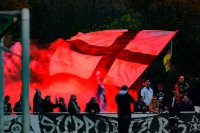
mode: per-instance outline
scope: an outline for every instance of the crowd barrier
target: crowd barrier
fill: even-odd
[[[30,133],[117,133],[117,125],[118,127],[117,118],[117,113],[102,113],[95,115],[85,113],[81,113],[77,115],[73,115],[68,113],[46,113],[44,114],[31,114],[30,119],[31,117]],[[169,133],[170,128],[169,125],[169,115],[167,112],[162,114],[140,113],[132,113],[131,123],[129,127],[129,133]],[[200,132],[200,113],[192,112],[182,112],[178,121],[178,129],[180,133],[195,133]],[[5,133],[20,133],[22,130],[22,123],[21,125],[22,115],[20,114],[13,114],[9,115],[4,115],[4,125]]]

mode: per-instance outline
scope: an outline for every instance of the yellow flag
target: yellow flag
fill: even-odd
[[[169,49],[167,53],[163,59],[163,61],[165,68],[166,72],[168,72],[171,68],[171,61],[170,63],[171,57],[171,50]]]

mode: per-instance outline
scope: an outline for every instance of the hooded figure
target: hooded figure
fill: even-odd
[[[68,106],[68,112],[72,114],[76,114],[80,113],[80,108],[77,102],[77,98],[76,95],[72,94],[69,101]]]
[[[56,98],[55,100],[56,104],[53,104],[51,101],[51,96],[46,96],[45,99],[44,98],[42,105],[44,114],[46,112],[53,112],[53,109],[58,107],[58,99]]]
[[[43,100],[41,96],[41,91],[38,89],[37,88],[33,99],[33,112],[41,113],[44,111],[42,110],[43,108],[42,106]]]
[[[100,112],[100,108],[98,103],[97,102],[96,98],[94,97],[92,97],[88,103],[86,105],[85,112],[89,112],[90,113],[95,114]]]
[[[118,115],[118,133],[128,133],[128,129],[130,124],[131,112],[131,103],[134,103],[135,102],[131,95],[128,92],[128,86],[124,85],[119,92],[115,97],[115,101],[117,105],[118,113],[117,111]]]

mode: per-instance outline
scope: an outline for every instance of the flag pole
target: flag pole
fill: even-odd
[[[23,133],[29,133],[30,131],[30,116],[29,111],[30,107],[29,100],[29,92],[30,74],[29,66],[30,62],[30,28],[29,30],[30,25],[29,21],[30,21],[29,9],[25,8],[21,10],[21,17],[22,25],[21,23],[22,30],[21,34],[22,42],[22,57],[21,55],[22,61],[22,96],[23,114],[22,119],[23,129]]]
[[[171,39],[170,48],[170,52],[172,56],[172,51],[173,41]]]
[[[173,50],[173,40],[171,40],[170,47],[171,47],[170,50],[171,55],[170,60],[170,69],[174,68],[172,66],[172,60],[171,62],[172,58],[173,52],[172,54]]]

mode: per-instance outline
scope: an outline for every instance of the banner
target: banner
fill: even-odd
[[[104,80],[111,82],[117,86],[128,85],[126,86],[131,86],[144,71],[159,54],[161,51],[173,37],[177,31],[148,30],[134,31],[125,30],[107,30],[92,32],[84,34],[79,34],[75,36],[68,40],[59,39],[52,44],[58,46],[50,61],[49,70],[50,75],[53,75],[61,73],[66,73],[70,74],[75,75],[82,78],[87,79],[95,73],[96,69],[102,69],[107,72]]]
[[[7,133],[21,133],[22,131],[22,115],[5,115],[4,118],[4,132]],[[30,133],[38,133],[42,132],[40,130],[38,115],[31,115],[30,126]]]
[[[108,114],[90,115],[85,113],[76,115],[71,115],[67,113],[49,113],[51,114],[37,115],[31,115],[31,121],[30,132],[33,133],[117,133],[118,124],[117,119],[117,114],[115,113]],[[162,114],[132,114],[131,123],[129,127],[129,133],[169,133],[170,128],[169,126],[168,113],[164,113]],[[200,113],[181,113],[181,116],[178,122],[178,129],[180,133],[193,133],[200,132]],[[6,133],[10,132],[15,133],[19,133],[22,131],[21,116],[5,116],[5,123],[4,125]]]

